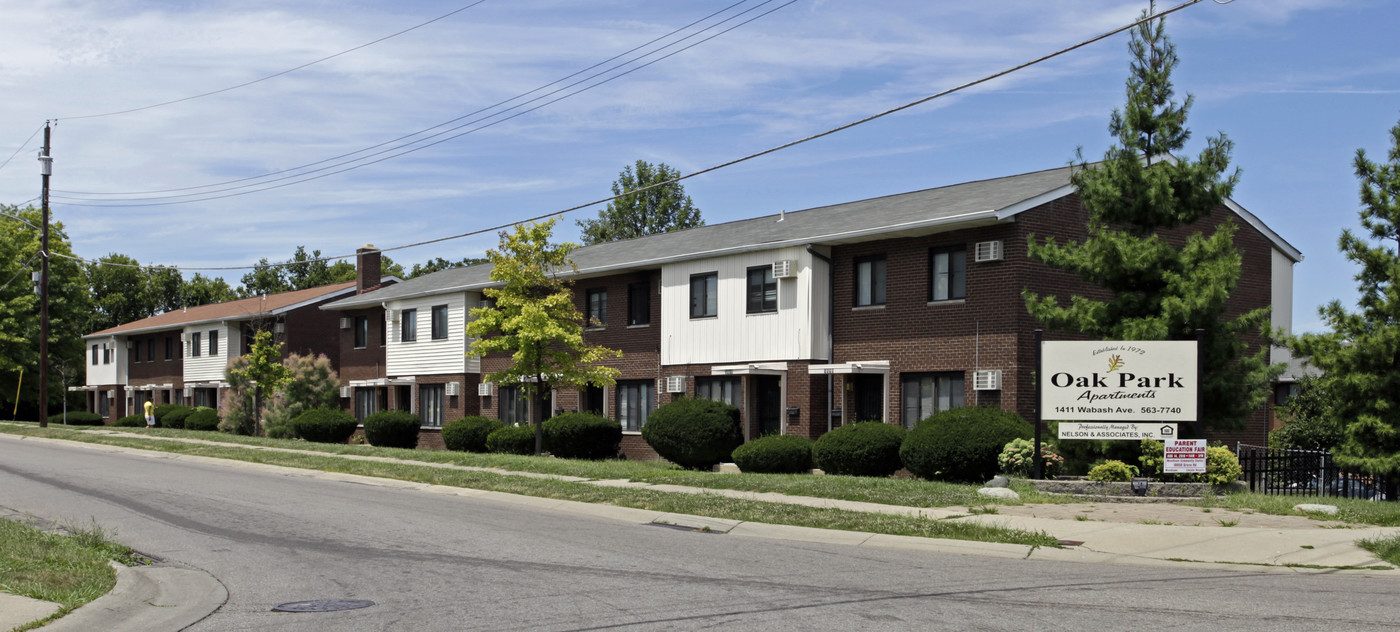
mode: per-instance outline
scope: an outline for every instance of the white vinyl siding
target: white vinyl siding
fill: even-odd
[[[387,376],[411,376],[441,374],[479,373],[479,358],[467,356],[469,344],[465,331],[469,296],[473,308],[479,298],[475,293],[450,293],[390,302],[386,310],[386,319],[395,314],[401,314],[406,310],[416,310],[419,328],[419,334],[416,341],[402,342],[402,321],[387,323],[390,338],[385,351]],[[447,305],[446,337],[434,340],[429,329],[433,307]]]
[[[125,384],[127,380],[127,352],[124,340],[114,336],[103,338],[93,338],[87,340],[89,356],[86,363],[86,384],[95,386],[117,384]],[[92,344],[97,346],[97,364],[92,364],[90,357]],[[109,363],[104,360],[109,353],[113,361]]]
[[[193,341],[195,332],[200,334],[200,355],[196,357],[187,353],[183,363],[183,379],[187,382],[216,382],[225,380],[224,372],[230,360],[238,356],[237,344],[227,344],[227,341],[238,340],[239,326],[235,324],[226,325],[220,324],[202,324],[188,327],[184,330],[185,340]],[[211,332],[215,332],[218,340],[217,353],[210,355]]]
[[[661,335],[662,364],[705,364],[827,358],[829,342],[825,332],[829,318],[829,268],[825,262],[812,256],[802,248],[786,248],[768,251],[674,263],[662,267]],[[777,312],[747,314],[748,269],[784,259],[797,261],[798,278],[777,280]],[[692,276],[717,271],[717,313],[712,318],[691,318]]]

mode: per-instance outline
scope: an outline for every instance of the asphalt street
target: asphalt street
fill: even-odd
[[[0,441],[0,508],[48,520],[106,527],[124,543],[167,564],[205,570],[227,586],[229,602],[190,630],[473,630],[734,629],[801,630],[967,629],[1010,630],[1156,628],[1164,629],[1379,630],[1400,626],[1392,581],[1357,576],[1284,573],[1229,566],[1213,570],[1098,565],[953,555],[907,550],[841,546],[689,531],[562,513],[515,502],[441,494],[378,485],[368,479],[335,480],[310,473],[192,462],[155,453],[136,455],[28,441]],[[317,599],[370,600],[371,608],[323,613],[273,613],[276,604]]]

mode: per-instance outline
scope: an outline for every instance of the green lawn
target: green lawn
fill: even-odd
[[[108,561],[129,562],[132,557],[131,550],[114,542],[97,524],[82,528],[68,527],[69,535],[49,533],[16,521],[0,519],[0,591],[61,604],[61,610],[45,622],[56,618],[107,593],[115,584],[115,572]]]

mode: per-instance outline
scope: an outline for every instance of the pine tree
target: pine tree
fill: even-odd
[[[1226,303],[1240,276],[1241,258],[1233,245],[1234,223],[1226,220],[1210,235],[1191,233],[1182,247],[1172,245],[1158,232],[1189,225],[1210,215],[1233,190],[1239,172],[1228,173],[1232,144],[1224,135],[1211,138],[1196,160],[1174,158],[1191,136],[1185,121],[1193,99],[1188,95],[1183,104],[1174,101],[1171,72],[1179,61],[1161,20],[1144,23],[1134,30],[1129,47],[1133,57],[1125,107],[1112,113],[1109,129],[1118,141],[1098,164],[1086,165],[1081,157],[1071,179],[1089,216],[1088,237],[1083,243],[1029,240],[1029,257],[1077,275],[1112,294],[1106,301],[1076,296],[1064,307],[1055,297],[1024,293],[1029,312],[1049,329],[1082,333],[1103,340],[1194,340],[1196,328],[1204,330],[1202,362],[1203,420],[1210,428],[1235,429],[1264,404],[1269,383],[1284,367],[1269,365],[1267,345],[1249,355],[1241,333],[1267,330],[1270,309],[1261,307],[1231,319],[1226,318]]]
[[[1354,161],[1355,173],[1360,181],[1361,223],[1375,244],[1344,229],[1338,244],[1346,258],[1362,266],[1355,277],[1360,294],[1358,314],[1348,311],[1336,300],[1318,310],[1332,331],[1324,334],[1306,334],[1293,338],[1290,345],[1296,354],[1323,371],[1322,380],[1331,397],[1330,413],[1344,426],[1344,436],[1335,458],[1339,465],[1373,474],[1400,475],[1400,253],[1396,253],[1400,238],[1400,123],[1390,130],[1392,144],[1388,164],[1377,164],[1368,159],[1364,150],[1358,150]],[[1395,498],[1394,478],[1387,494]]]

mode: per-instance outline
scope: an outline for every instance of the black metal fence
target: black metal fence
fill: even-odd
[[[1237,448],[1237,456],[1243,471],[1243,479],[1254,492],[1279,495],[1320,496],[1377,500],[1396,500],[1386,497],[1387,477],[1345,471],[1337,466],[1329,452],[1297,450],[1282,450],[1239,444]]]

